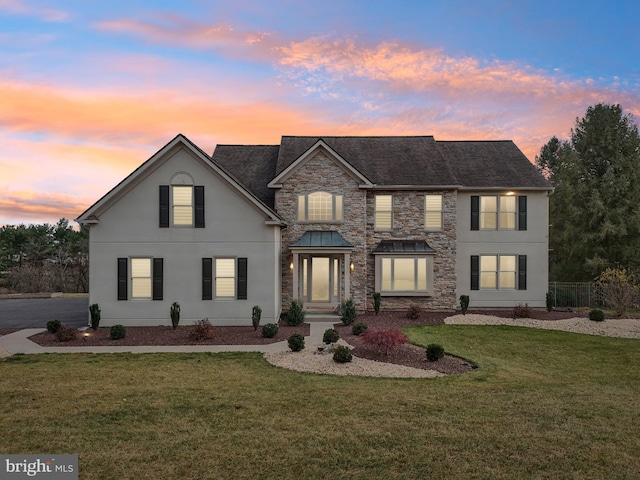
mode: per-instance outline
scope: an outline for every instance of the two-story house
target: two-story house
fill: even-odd
[[[309,310],[330,310],[351,297],[359,310],[371,309],[373,292],[381,292],[383,309],[403,309],[414,303],[433,309],[455,309],[459,295],[469,294],[472,307],[511,307],[519,303],[543,307],[547,289],[548,227],[548,195],[552,188],[511,141],[443,142],[430,137],[283,137],[280,145],[218,145],[211,158],[180,134],[78,218],[78,222],[90,225],[90,302],[101,305],[104,324],[142,325],[168,322],[170,303],[180,302],[185,324],[205,317],[220,325],[249,325],[253,304],[262,307],[264,323],[276,320],[292,299],[302,299]]]

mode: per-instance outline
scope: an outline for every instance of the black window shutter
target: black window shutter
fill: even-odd
[[[527,290],[527,255],[518,255],[518,290]]]
[[[479,279],[480,275],[479,266],[479,255],[471,255],[471,290],[479,290]]]
[[[118,278],[117,289],[117,300],[127,300],[128,298],[128,259],[126,258],[118,258],[117,263],[117,274]]]
[[[237,271],[238,269],[237,278],[237,299],[247,299],[247,258],[237,258]]]
[[[205,221],[204,198],[204,186],[194,186],[195,210],[195,228],[205,228]]]
[[[518,196],[518,230],[523,231],[527,231],[527,196]]]
[[[213,285],[212,278],[212,258],[202,258],[202,300],[212,300]]]
[[[159,185],[159,228],[169,228],[169,185]]]
[[[153,285],[152,300],[163,300],[163,258],[153,258]]]
[[[471,230],[479,230],[479,225],[480,203],[480,196],[471,196]]]

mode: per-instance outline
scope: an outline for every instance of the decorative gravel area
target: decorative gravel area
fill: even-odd
[[[302,372],[336,375],[345,375],[368,376],[398,378],[431,378],[445,375],[434,370],[428,370],[390,363],[383,363],[354,356],[351,362],[345,363],[338,363],[333,360],[333,354],[320,353],[317,348],[313,347],[297,352],[276,352],[264,354],[265,359],[270,363],[276,366]],[[343,340],[339,340],[337,344],[348,345]]]
[[[445,324],[456,324],[497,325],[507,325],[566,331],[571,332],[585,334],[604,336],[628,338],[640,338],[640,319],[609,318],[601,322],[592,321],[587,318],[581,317],[576,317],[552,321],[532,319],[528,318],[524,319],[503,318],[499,317],[479,314],[472,314],[462,315],[458,314],[444,319]]]

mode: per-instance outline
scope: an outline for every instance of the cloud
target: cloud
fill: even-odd
[[[43,8],[35,7],[21,0],[0,0],[0,11],[4,11],[11,14],[33,16],[48,22],[62,22],[67,20],[69,16],[66,12],[59,10],[47,8]]]
[[[84,211],[92,202],[85,198],[62,194],[40,193],[27,190],[19,191],[4,191],[0,196],[0,224],[12,224],[11,219],[20,218],[22,222],[13,222],[13,224],[20,223],[37,223],[46,222],[51,223],[56,222],[61,218],[74,219]]]

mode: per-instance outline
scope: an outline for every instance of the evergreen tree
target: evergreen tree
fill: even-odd
[[[637,125],[632,116],[624,113],[620,105],[599,104],[588,108],[585,117],[577,119],[569,141],[562,141],[554,136],[542,149],[535,161],[540,170],[547,175],[555,190],[550,199],[550,232],[551,264],[550,279],[558,281],[591,281],[608,267],[620,266],[633,271],[640,270],[640,163],[640,138]]]

